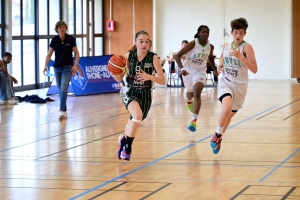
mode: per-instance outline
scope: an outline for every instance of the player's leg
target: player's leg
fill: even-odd
[[[132,144],[135,137],[137,133],[138,129],[139,126],[143,118],[143,114],[139,104],[137,101],[131,101],[128,106],[128,111],[129,111],[131,115],[131,119],[129,120],[125,129],[125,136],[123,136],[123,139],[121,135],[119,138],[119,148],[121,148],[121,150],[119,158],[130,161],[130,155],[132,151]],[[122,147],[123,145],[123,149]]]
[[[216,132],[218,134],[222,134],[224,132],[223,130],[228,122],[229,121],[230,123],[230,116],[232,112],[232,98],[231,94],[227,93],[220,98],[220,100],[222,104],[222,108],[221,112],[219,116],[218,122],[218,126]]]
[[[204,86],[203,82],[198,82],[194,85],[193,90],[193,97],[194,99],[192,113],[192,119],[188,127],[188,128],[191,132],[195,132],[196,130],[197,124],[197,120],[198,116],[201,106],[201,94],[204,87]]]
[[[232,111],[229,115],[225,123],[224,122],[224,127],[222,131],[222,134],[223,136],[226,131],[230,123],[232,118],[237,112],[237,110],[232,110]]]
[[[7,86],[6,87],[7,81],[7,79],[5,75],[1,70],[0,72],[0,105],[4,105],[6,104],[8,99],[6,90]]]
[[[224,134],[228,127],[231,121],[232,117],[236,114],[239,109],[241,109],[245,99],[247,91],[247,85],[234,85],[236,86],[232,87],[233,96],[231,101],[229,101],[228,109],[226,115],[226,120],[227,121],[223,122],[222,127],[223,127],[222,134]],[[226,103],[227,100],[224,101],[224,98],[223,100],[226,105],[227,101]],[[231,112],[230,109],[230,105],[231,107]]]
[[[202,73],[200,70],[199,72],[195,72],[193,75],[193,98],[194,98],[192,114],[192,119],[188,127],[188,129],[192,132],[196,131],[197,121],[198,116],[201,106],[201,94],[204,87],[206,76],[205,78],[205,73]]]
[[[60,119],[68,118],[67,117],[67,112],[66,114],[67,108],[67,94],[68,88],[72,74],[71,70],[72,68],[71,64],[70,66],[66,66],[61,68],[61,70],[60,77],[61,75],[60,81],[60,85],[58,85],[59,89],[60,105]]]
[[[186,93],[187,103],[187,107],[188,109],[192,114],[193,110],[193,95],[194,97],[193,90],[194,92],[193,87],[193,79],[194,71],[192,69],[188,69],[188,72],[189,74],[185,76],[182,76],[182,77],[184,84],[185,87],[187,91]]]
[[[125,137],[128,131],[127,132],[129,121],[130,123],[131,119],[128,119],[128,121],[125,127],[124,135],[120,135],[118,139],[118,144],[117,155],[118,159],[122,159],[121,156],[121,154],[125,145],[126,141],[126,137]]]
[[[219,116],[218,125],[214,134],[211,140],[210,141],[210,146],[212,150],[213,153],[216,154],[220,151],[222,138],[222,134],[226,129],[228,126],[231,120],[232,114],[232,97],[231,93],[225,93],[218,99],[221,101],[222,105],[222,110]]]

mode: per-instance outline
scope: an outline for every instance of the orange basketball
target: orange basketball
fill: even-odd
[[[111,74],[116,75],[120,75],[126,72],[128,68],[127,62],[127,58],[126,57],[122,55],[115,54],[109,59],[108,66],[108,70]]]

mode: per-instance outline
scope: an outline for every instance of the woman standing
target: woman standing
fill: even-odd
[[[59,119],[67,119],[67,108],[66,104],[67,100],[67,93],[70,80],[72,75],[74,76],[78,69],[78,64],[80,56],[77,47],[75,39],[73,36],[67,34],[66,32],[68,28],[67,24],[63,21],[58,21],[55,26],[55,31],[59,34],[52,38],[47,56],[46,55],[45,66],[43,71],[46,76],[48,68],[48,64],[54,51],[55,51],[54,71],[58,89],[59,91],[60,104]],[[75,61],[74,63],[72,54],[74,51],[75,57]]]

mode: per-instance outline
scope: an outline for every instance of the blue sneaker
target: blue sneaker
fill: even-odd
[[[222,135],[218,136],[217,133],[215,133],[212,138],[209,144],[210,144],[210,148],[211,148],[213,153],[216,154],[218,154],[220,150],[221,147]]]
[[[125,139],[124,135],[120,135],[122,136],[119,136],[118,141],[118,146],[119,144],[117,151],[117,155],[118,159],[123,159],[121,157],[121,153],[123,149],[125,146],[124,147],[125,143]]]
[[[196,125],[197,127],[196,120],[192,120],[194,121],[191,121],[190,125],[188,127],[189,131],[194,132],[196,131]]]

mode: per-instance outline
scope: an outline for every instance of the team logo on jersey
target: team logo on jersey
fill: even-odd
[[[203,61],[204,60],[199,59],[195,59],[191,61],[194,63],[200,65],[202,65]]]
[[[238,69],[226,68],[225,67],[225,72],[230,75],[234,77],[237,77],[238,73]]]
[[[76,69],[78,69],[74,76],[72,76],[73,81],[73,85],[74,84],[81,89],[84,90],[86,86],[88,81],[87,82],[87,78],[86,78],[80,65],[78,63],[78,68]]]
[[[151,63],[145,63],[145,68],[152,68],[153,66],[153,64]]]

